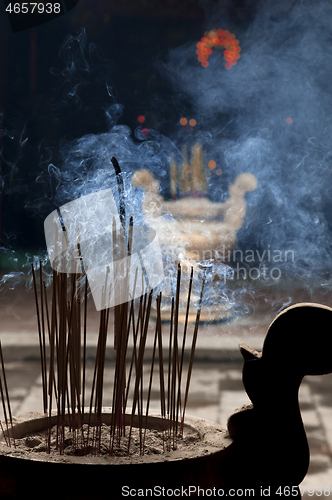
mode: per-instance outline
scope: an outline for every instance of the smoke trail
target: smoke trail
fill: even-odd
[[[252,267],[262,271],[264,266],[281,269],[283,278],[295,279],[307,287],[315,278],[319,284],[328,285],[332,260],[332,213],[331,209],[332,183],[330,139],[332,135],[330,111],[332,103],[332,83],[329,73],[332,61],[332,38],[330,34],[332,6],[328,0],[317,0],[313,8],[309,0],[271,1],[259,2],[250,22],[240,23],[225,14],[225,9],[214,10],[207,28],[230,29],[241,43],[241,58],[231,70],[225,70],[223,52],[215,50],[209,59],[209,66],[204,69],[197,60],[196,40],[172,51],[157,65],[162,75],[172,83],[176,100],[186,100],[198,123],[190,136],[190,143],[202,142],[206,158],[213,158],[224,172],[220,178],[211,173],[209,195],[212,201],[224,201],[228,195],[228,187],[240,172],[252,172],[258,179],[258,188],[247,196],[247,212],[244,225],[238,234],[238,250],[242,252],[241,263],[248,273]],[[118,124],[123,108],[117,101],[107,70],[107,64],[98,50],[92,50],[82,33],[79,37],[68,39],[61,52],[65,67],[62,73],[68,98],[62,100],[60,106],[82,105],[79,97],[81,87],[89,86],[94,78],[105,81],[105,94],[109,99],[103,110],[108,131],[89,134],[61,146],[61,161],[48,165],[53,203],[57,206],[98,190],[116,186],[110,159],[115,155],[123,169],[129,215],[134,212],[138,224],[143,221],[141,210],[142,193],[131,186],[130,175],[139,168],[148,168],[160,182],[162,195],[169,196],[169,160],[172,155],[179,164],[181,160],[181,147],[187,139],[179,125],[170,139],[150,130],[146,137],[137,129],[134,136],[127,126]],[[98,64],[90,64],[94,53],[101,62],[102,78],[98,76]],[[265,284],[276,284],[276,276]],[[246,286],[238,292],[246,293]],[[222,288],[221,295],[228,292]]]
[[[209,153],[220,164],[225,174],[224,179],[231,183],[239,172],[250,171],[258,178],[258,189],[249,195],[246,223],[239,235],[240,248],[257,250],[274,249],[283,252],[291,249],[294,253],[294,262],[279,262],[286,273],[301,280],[317,277],[321,280],[329,276],[332,262],[332,235],[331,197],[332,193],[331,150],[332,123],[331,119],[332,87],[330,72],[332,61],[332,40],[331,36],[332,6],[328,1],[320,0],[314,5],[308,0],[274,2],[270,0],[258,4],[256,15],[249,26],[231,26],[242,48],[240,61],[229,72],[225,69],[222,51],[215,50],[209,59],[209,67],[203,69],[197,60],[195,43],[170,51],[166,61],[160,67],[165,77],[170,78],[176,91],[185,94],[195,111],[199,127],[195,137],[198,141],[201,135]],[[228,29],[227,19],[223,12],[215,13],[209,27]],[[222,198],[223,194],[220,190],[213,198]]]

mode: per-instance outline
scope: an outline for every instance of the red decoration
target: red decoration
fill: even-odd
[[[206,32],[204,37],[202,37],[200,42],[197,43],[197,47],[198,61],[200,61],[203,67],[207,67],[209,64],[208,59],[212,52],[212,48],[219,48],[224,47],[225,49],[223,53],[226,61],[225,68],[230,70],[240,57],[241,46],[240,48],[239,43],[234,34],[232,34],[227,30],[218,29],[218,30],[213,29],[208,32]]]

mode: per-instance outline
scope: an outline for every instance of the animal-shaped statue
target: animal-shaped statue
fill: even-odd
[[[309,463],[309,449],[299,407],[298,393],[301,382],[305,375],[324,375],[332,372],[332,308],[318,304],[302,303],[289,307],[279,314],[269,327],[263,346],[262,354],[243,344],[238,345],[244,358],[243,383],[252,405],[241,408],[228,419],[228,431],[233,440],[228,450],[228,455],[224,465],[223,473],[230,485],[255,488],[258,496],[266,488],[270,498],[285,498],[300,496],[298,486],[306,475]]]

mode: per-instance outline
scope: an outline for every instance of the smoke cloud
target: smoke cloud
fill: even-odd
[[[225,69],[222,50],[214,50],[207,68],[203,68],[197,60],[195,43],[171,51],[160,67],[165,77],[170,78],[176,91],[186,95],[194,110],[199,127],[195,134],[195,140],[202,138],[209,155],[214,158],[224,171],[224,179],[231,183],[239,172],[250,171],[258,178],[258,189],[247,196],[248,209],[245,225],[239,234],[239,248],[244,249],[272,249],[294,251],[294,262],[280,263],[284,268],[283,272],[301,281],[314,278],[325,280],[330,274],[332,256],[331,247],[332,212],[331,207],[332,184],[331,155],[332,120],[332,81],[330,75],[332,60],[332,6],[329,1],[320,0],[313,4],[308,0],[274,2],[274,0],[259,2],[255,16],[249,26],[231,27],[242,47],[240,60],[229,71]],[[207,29],[230,29],[223,12],[214,15]],[[225,183],[219,192],[213,192],[213,200],[223,198],[225,189]]]
[[[332,126],[332,80],[329,73],[332,63],[332,4],[327,0],[318,0],[314,5],[308,0],[274,1],[260,1],[249,24],[231,22],[223,10],[215,10],[207,25],[207,29],[229,29],[240,42],[241,56],[236,65],[227,71],[222,50],[214,50],[209,59],[209,67],[203,68],[197,59],[195,40],[171,51],[157,61],[156,65],[163,78],[171,83],[175,101],[187,102],[198,125],[189,134],[179,124],[174,127],[174,133],[167,137],[150,129],[146,136],[139,127],[134,133],[125,125],[119,124],[124,104],[118,103],[112,93],[112,84],[107,76],[105,91],[111,99],[104,109],[107,132],[87,135],[61,146],[61,162],[47,165],[54,206],[58,207],[75,199],[111,187],[117,204],[116,182],[110,159],[115,155],[123,171],[128,215],[135,214],[135,224],[145,223],[141,208],[143,193],[131,185],[131,174],[139,168],[149,169],[161,185],[161,195],[170,198],[169,162],[172,155],[179,166],[182,161],[181,146],[201,142],[206,160],[213,159],[223,172],[220,177],[211,171],[208,196],[213,201],[224,201],[228,196],[228,189],[239,173],[250,172],[257,177],[257,189],[246,195],[247,211],[243,226],[239,232],[236,257],[248,272],[253,268],[262,270],[264,266],[281,269],[265,282],[264,276],[253,273],[251,277],[272,286],[283,279],[295,282],[303,287],[329,286],[332,260],[332,155],[331,148]],[[92,57],[96,50],[86,53],[86,39],[82,32],[79,53],[80,66],[71,57],[61,56],[68,68],[62,72],[69,88],[67,96],[70,103],[77,98],[76,90],[87,82],[78,80],[71,70],[77,67],[91,77],[98,69]],[[248,289],[241,284],[237,290],[221,286],[220,297],[229,297],[240,305],[239,296]],[[230,283],[233,269],[218,267],[222,284]],[[102,74],[108,74],[106,61],[99,51],[97,59],[103,61]],[[68,39],[62,51],[72,50]],[[72,37],[77,44],[80,37]]]
[[[315,279],[326,284],[329,277],[332,260],[332,212],[331,208],[332,190],[331,116],[332,102],[332,83],[329,70],[332,64],[332,38],[330,28],[332,21],[332,4],[327,0],[320,0],[313,5],[309,0],[275,2],[271,0],[258,3],[255,15],[249,25],[230,26],[241,45],[241,57],[231,70],[226,70],[222,51],[214,50],[206,69],[197,61],[196,48],[197,40],[169,52],[165,59],[157,63],[158,69],[172,84],[175,94],[186,98],[198,123],[189,139],[179,125],[170,139],[150,130],[148,137],[141,134],[141,129],[137,129],[134,138],[128,126],[115,125],[121,114],[121,104],[114,103],[105,110],[110,129],[108,133],[85,136],[64,148],[61,185],[56,193],[56,205],[61,204],[98,189],[110,186],[110,156],[116,156],[126,172],[127,201],[136,212],[143,196],[130,185],[130,174],[138,168],[149,168],[161,183],[162,194],[167,197],[169,193],[169,160],[172,155],[181,163],[181,146],[185,143],[202,142],[206,158],[213,158],[224,172],[220,179],[211,173],[209,196],[213,201],[224,201],[228,195],[228,187],[239,173],[249,171],[257,177],[258,185],[256,190],[247,195],[247,213],[244,225],[238,234],[238,247],[245,259],[246,251],[255,252],[255,262],[248,258],[246,262],[248,268],[271,261],[282,270],[282,276],[305,282]],[[223,10],[215,11],[207,28],[228,29],[231,23]],[[283,257],[288,250],[294,258],[287,259]]]

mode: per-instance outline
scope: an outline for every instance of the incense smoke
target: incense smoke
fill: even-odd
[[[246,196],[247,212],[242,229],[238,233],[238,251],[232,260],[230,268],[218,270],[225,286],[220,291],[220,297],[235,300],[232,274],[238,264],[247,270],[259,270],[250,276],[267,286],[283,281],[314,290],[317,285],[328,288],[332,261],[332,218],[331,203],[332,195],[331,150],[332,124],[330,114],[332,103],[332,83],[328,72],[332,62],[332,38],[330,34],[332,6],[328,0],[318,0],[313,8],[309,0],[275,1],[258,2],[256,13],[248,26],[228,18],[224,10],[215,11],[207,24],[207,29],[217,28],[228,29],[235,34],[241,45],[241,57],[231,71],[225,69],[222,51],[215,50],[209,59],[209,66],[204,69],[197,60],[196,40],[171,51],[156,63],[161,75],[173,85],[174,102],[186,100],[198,125],[189,134],[178,124],[169,138],[151,129],[146,136],[139,127],[133,135],[128,126],[119,124],[123,106],[117,102],[109,78],[105,87],[109,100],[104,109],[106,132],[86,135],[62,146],[60,161],[48,164],[48,173],[54,207],[58,207],[79,197],[103,189],[112,188],[117,203],[116,184],[110,158],[115,155],[123,169],[128,215],[134,213],[138,225],[144,221],[141,209],[143,193],[131,186],[130,175],[139,168],[149,168],[161,185],[161,195],[169,197],[169,161],[172,155],[178,164],[182,162],[181,147],[185,144],[202,143],[206,160],[213,159],[224,174],[219,177],[211,172],[208,197],[213,201],[224,201],[228,196],[228,187],[240,172],[252,172],[258,179],[258,188]],[[63,73],[68,88],[65,103],[77,102],[77,91],[82,83],[77,76],[81,70],[90,75],[97,71],[97,65],[91,62],[91,55],[98,52],[90,50],[83,32],[70,40],[79,45],[78,56],[81,63],[75,65],[75,57],[62,57],[68,67]],[[280,269],[280,275],[275,272],[272,278],[264,280],[263,266]],[[235,299],[249,287],[241,281]],[[71,44],[67,41],[63,50],[70,50]]]
[[[166,77],[170,78],[176,90],[186,95],[195,111],[195,117],[201,128],[196,133],[196,140],[205,132],[205,149],[224,171],[224,178],[230,183],[239,172],[250,171],[258,178],[258,188],[247,197],[248,206],[246,224],[239,234],[239,249],[263,250],[294,251],[294,261],[280,263],[284,273],[301,281],[317,277],[320,283],[329,277],[332,260],[332,230],[331,199],[332,192],[331,151],[332,123],[331,119],[332,87],[330,72],[332,61],[332,39],[331,35],[332,7],[331,2],[320,0],[313,5],[309,0],[275,2],[270,0],[259,3],[255,18],[246,29],[235,25],[230,28],[222,12],[215,15],[206,28],[231,29],[239,40],[242,49],[240,61],[229,71],[225,70],[222,51],[214,51],[209,60],[209,67],[204,68],[198,63],[194,44],[171,51],[160,67]],[[212,195],[215,200],[223,196],[221,191]]]
[[[264,258],[246,259],[249,266],[265,263],[268,250],[282,254],[292,250],[294,257],[286,262],[281,257],[273,262],[283,269],[283,276],[291,276],[299,280],[317,278],[321,281],[328,278],[331,261],[331,231],[332,221],[330,202],[332,192],[330,139],[332,132],[330,113],[332,102],[332,84],[328,73],[332,58],[330,29],[332,18],[332,5],[327,1],[319,0],[313,9],[309,0],[301,0],[290,2],[263,2],[258,5],[256,16],[247,28],[231,26],[241,44],[241,58],[231,70],[225,70],[222,51],[214,51],[209,60],[209,68],[204,68],[197,62],[196,42],[173,50],[158,65],[165,78],[171,79],[176,93],[185,94],[193,109],[198,125],[191,135],[191,142],[202,142],[206,156],[214,159],[224,172],[221,179],[211,176],[209,197],[215,201],[223,200],[227,195],[227,187],[239,173],[249,171],[258,178],[258,189],[247,196],[247,213],[244,226],[239,233],[238,244],[244,255],[249,250]],[[82,137],[63,152],[65,167],[62,171],[62,181],[71,188],[69,194],[63,186],[57,192],[57,204],[109,185],[109,158],[113,153],[129,174],[138,168],[149,168],[161,182],[162,194],[167,196],[169,188],[168,164],[171,155],[181,162],[180,148],[185,139],[182,130],[176,131],[170,139],[151,131],[148,137],[143,137],[138,128],[136,136],[144,142],[138,143],[131,135],[131,131],[125,125],[114,125],[121,111],[117,103],[107,109],[108,120],[113,126],[108,133]],[[208,27],[227,28],[225,12],[215,13]],[[138,193],[134,193],[127,176],[128,202],[136,201]]]
[[[179,125],[170,139],[150,130],[148,136],[143,136],[138,128],[133,138],[129,127],[116,124],[121,114],[121,106],[115,102],[105,110],[110,130],[103,134],[89,135],[75,141],[62,150],[63,164],[55,201],[58,206],[80,196],[102,188],[111,187],[110,157],[115,155],[126,172],[125,182],[129,212],[135,212],[140,224],[143,220],[140,208],[143,194],[131,187],[130,176],[138,168],[149,168],[161,183],[162,196],[169,197],[169,161],[172,154],[180,165],[181,159],[180,147],[186,143],[202,142],[206,158],[213,158],[224,173],[219,179],[211,172],[209,196],[213,201],[223,201],[228,195],[228,187],[240,172],[252,172],[258,179],[258,188],[246,196],[247,212],[243,228],[238,233],[238,252],[232,261],[239,260],[243,278],[251,269],[258,270],[250,276],[266,285],[273,285],[281,279],[299,283],[306,287],[315,288],[316,284],[327,286],[330,275],[332,238],[332,217],[330,208],[332,191],[330,139],[332,135],[330,112],[332,104],[332,85],[329,73],[332,57],[330,29],[332,18],[332,5],[327,1],[319,0],[313,9],[308,0],[276,3],[272,1],[259,3],[255,17],[249,26],[237,26],[235,20],[230,28],[241,42],[241,59],[229,72],[225,69],[222,51],[214,51],[209,60],[209,67],[203,69],[197,60],[196,49],[197,40],[169,52],[166,58],[156,63],[163,76],[171,82],[176,96],[185,95],[193,111],[197,124],[189,139]],[[229,28],[224,11],[214,14],[207,28]],[[269,270],[278,269],[268,280],[264,279],[264,266]],[[232,277],[232,270],[221,270],[221,277]],[[233,262],[233,270],[239,267],[239,262]],[[225,288],[220,291],[221,296],[227,292]]]

